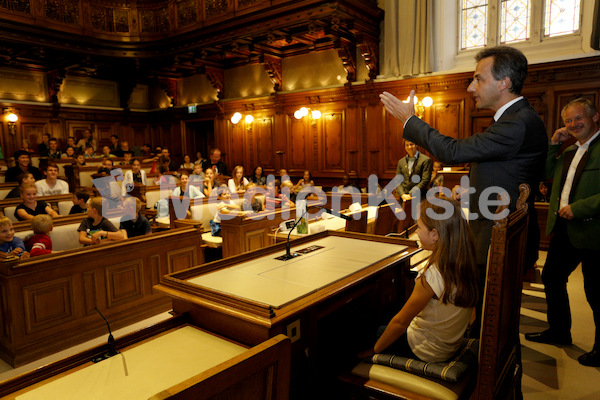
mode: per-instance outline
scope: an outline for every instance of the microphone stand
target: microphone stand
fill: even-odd
[[[352,217],[339,213],[325,207],[318,205],[312,205],[312,207],[315,207],[321,209],[327,213],[332,215],[343,219],[349,221],[353,219]]]
[[[307,208],[306,208],[298,220],[297,220],[289,231],[286,243],[286,254],[280,258],[282,261],[286,261],[293,258],[297,256],[297,254],[291,254],[290,247],[290,237],[291,233],[293,230],[307,213]]]
[[[115,340],[112,334],[108,320],[105,317],[98,309],[97,307],[93,308],[98,312],[99,315],[103,318],[106,323],[109,333],[107,345],[107,352],[91,360],[95,363],[110,358],[120,353],[116,349],[116,345]]]

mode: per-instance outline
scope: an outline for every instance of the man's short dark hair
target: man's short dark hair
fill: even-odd
[[[506,46],[497,46],[481,50],[475,57],[477,62],[489,57],[493,57],[493,62],[491,70],[493,76],[495,80],[500,80],[508,77],[511,82],[510,92],[515,94],[520,95],[524,83],[527,76],[528,63],[526,58],[522,52],[512,47]]]
[[[210,148],[209,155],[211,155],[216,151],[222,152],[221,151],[219,148],[212,148],[211,150]]]
[[[20,156],[25,155],[30,156],[28,151],[24,150],[19,150],[15,152],[14,155],[15,160],[19,158]]]
[[[48,168],[52,167],[58,169],[60,169],[59,168],[56,162],[52,161],[48,161],[48,163],[44,166],[43,171],[46,172],[47,172]]]
[[[32,175],[33,176],[29,171],[27,171],[20,173],[17,177],[17,182],[20,186],[21,185],[23,181],[28,175]]]
[[[55,138],[51,138],[50,137],[49,142],[57,142],[59,141]]]
[[[84,202],[87,202],[89,199],[90,195],[88,191],[84,189],[78,189],[75,193],[75,195],[77,199],[84,200]]]

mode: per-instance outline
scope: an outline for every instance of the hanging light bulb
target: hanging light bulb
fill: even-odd
[[[322,113],[318,110],[311,110],[312,118],[315,119],[320,119],[322,115]]]
[[[236,114],[235,112],[231,118],[231,122],[234,124],[238,124],[242,117],[242,114],[238,112],[236,112]]]
[[[245,119],[245,123],[247,124],[251,124],[252,123],[254,119],[252,115],[246,115]]]

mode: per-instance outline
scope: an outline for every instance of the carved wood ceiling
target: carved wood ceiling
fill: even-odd
[[[0,66],[45,72],[58,79],[73,75],[115,80],[127,87],[151,79],[180,78],[197,74],[207,74],[217,89],[225,69],[261,62],[273,81],[275,92],[281,88],[281,60],[286,57],[329,49],[336,49],[348,73],[348,81],[356,80],[356,49],[364,57],[372,79],[377,75],[379,28],[383,13],[374,0],[162,0],[131,1],[127,3],[109,0],[0,0]]]

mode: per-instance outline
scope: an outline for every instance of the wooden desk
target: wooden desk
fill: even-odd
[[[315,245],[324,247],[284,262],[274,258],[285,253],[285,243],[276,245],[165,276],[156,289],[173,298],[173,311],[177,314],[188,313],[194,324],[248,345],[254,345],[278,334],[284,333],[292,339],[292,367],[302,372],[294,374],[296,391],[311,388],[328,378],[365,346],[372,345],[373,335],[372,328],[395,313],[404,298],[404,274],[409,271],[409,257],[419,251],[413,241],[354,233],[326,231],[293,241],[291,251],[297,251]]]
[[[260,400],[265,398],[285,400],[289,394],[290,340],[281,335],[252,348],[244,346],[174,319],[122,338],[117,338],[116,344],[121,353],[97,363],[89,361],[105,352],[104,346],[93,349],[43,367],[0,384],[0,396],[5,395],[4,399],[30,400],[59,398],[64,399],[210,399],[216,398],[223,399],[240,398],[238,393],[245,393],[244,399]]]

